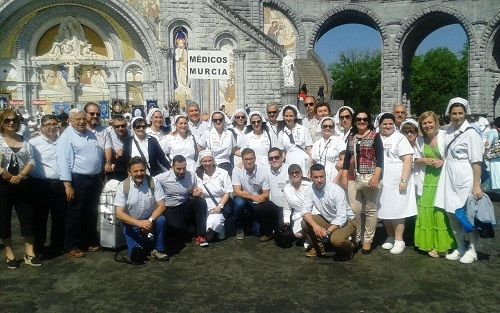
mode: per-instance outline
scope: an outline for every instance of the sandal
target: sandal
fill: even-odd
[[[440,257],[439,253],[435,250],[432,250],[428,252],[428,255],[433,258],[438,258]]]

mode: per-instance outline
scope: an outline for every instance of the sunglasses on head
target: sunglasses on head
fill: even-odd
[[[216,123],[220,123],[223,122],[223,118],[215,118],[211,120],[213,121],[212,122]]]
[[[140,125],[137,125],[133,128],[138,129],[145,129],[147,126],[144,124]]]
[[[269,156],[268,159],[269,161],[273,161],[278,160],[282,157],[278,155],[279,156]]]
[[[356,120],[356,122],[368,122],[368,118],[366,117],[367,118],[363,117],[364,118],[357,117]]]
[[[87,112],[89,115],[99,117],[101,116],[101,114],[97,112]]]

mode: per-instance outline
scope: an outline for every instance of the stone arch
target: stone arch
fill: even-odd
[[[318,39],[332,28],[348,23],[359,23],[373,28],[379,31],[382,43],[382,47],[386,47],[388,40],[388,36],[385,24],[385,22],[371,10],[365,7],[356,5],[341,5],[329,11],[319,18],[312,29],[308,44],[308,49],[312,50]]]
[[[193,25],[187,20],[183,18],[177,18],[172,21],[167,25],[166,30],[167,39],[166,37],[166,43],[168,47],[175,47],[175,43],[173,41],[173,32],[175,28],[181,26],[185,28],[188,32],[189,40],[188,38],[189,48],[192,49],[197,46],[196,45],[196,36],[194,36]]]
[[[486,26],[480,39],[479,47],[484,47],[484,50],[478,53],[484,54],[483,60],[485,68],[497,71],[500,71],[500,13],[499,13],[490,20]]]
[[[129,67],[136,66],[140,67],[143,72],[143,76],[146,77],[148,77],[149,76],[148,67],[143,63],[136,61],[127,61],[129,62],[125,62],[120,68],[120,74],[122,78],[122,80],[126,82],[127,81],[126,77],[126,73]]]
[[[139,13],[126,2],[117,0],[112,0],[101,2],[93,2],[91,7],[88,1],[82,0],[73,0],[69,1],[57,0],[42,0],[34,2],[25,0],[9,0],[4,4],[0,21],[0,25],[2,29],[8,29],[13,31],[0,37],[15,35],[16,40],[13,44],[13,50],[17,51],[21,51],[20,42],[17,34],[21,33],[31,22],[34,17],[46,10],[50,10],[60,6],[65,8],[70,7],[84,8],[95,12],[96,15],[100,15],[105,20],[116,30],[119,28],[123,35],[128,36],[135,49],[140,52],[143,57],[152,69],[151,73],[152,75],[151,79],[154,80],[159,76],[159,59],[158,52],[156,48],[155,39],[151,37],[152,30],[151,27]],[[19,58],[25,57],[21,52]],[[22,20],[22,24],[17,23]]]
[[[457,23],[462,26],[467,36],[469,44],[469,61],[476,50],[476,45],[475,34],[472,26],[464,16],[455,10],[447,7],[439,6],[430,6],[415,14],[402,25],[400,31],[396,37],[394,43],[399,55],[399,66],[401,70],[400,93],[401,101],[405,102],[411,98],[410,82],[409,78],[410,72],[411,61],[419,44],[432,32],[442,27]]]
[[[239,37],[237,33],[231,30],[227,30],[227,28],[221,27],[219,28],[214,30],[210,36],[209,38],[211,42],[213,42],[215,48],[217,48],[217,43],[224,39],[228,39],[232,41],[234,44],[234,48],[238,48],[239,46],[240,41]]]
[[[295,28],[297,35],[297,55],[306,57],[307,50],[302,43],[306,43],[306,31],[300,17],[296,12],[283,2],[279,0],[264,0],[262,4],[278,10],[282,12],[290,21]]]

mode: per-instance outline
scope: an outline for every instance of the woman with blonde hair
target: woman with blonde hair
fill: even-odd
[[[444,131],[439,130],[439,123],[437,115],[431,111],[426,111],[420,115],[418,123],[422,136],[418,137],[415,146],[415,165],[420,169],[420,175],[416,175],[417,199],[417,215],[414,240],[416,246],[420,250],[428,253],[429,256],[436,258],[452,249],[456,248],[456,243],[452,234],[447,214],[443,209],[438,208],[434,205],[437,187],[444,162]]]

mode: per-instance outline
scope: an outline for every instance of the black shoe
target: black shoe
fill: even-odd
[[[362,249],[362,253],[363,255],[367,255],[371,253],[372,250],[370,249]]]
[[[39,257],[35,256],[30,256],[26,254],[24,258],[25,264],[30,265],[36,267],[38,267],[42,265],[42,263]]]
[[[8,258],[6,263],[8,268],[11,269],[17,269],[19,266],[19,262],[15,259],[11,259],[10,261]]]

